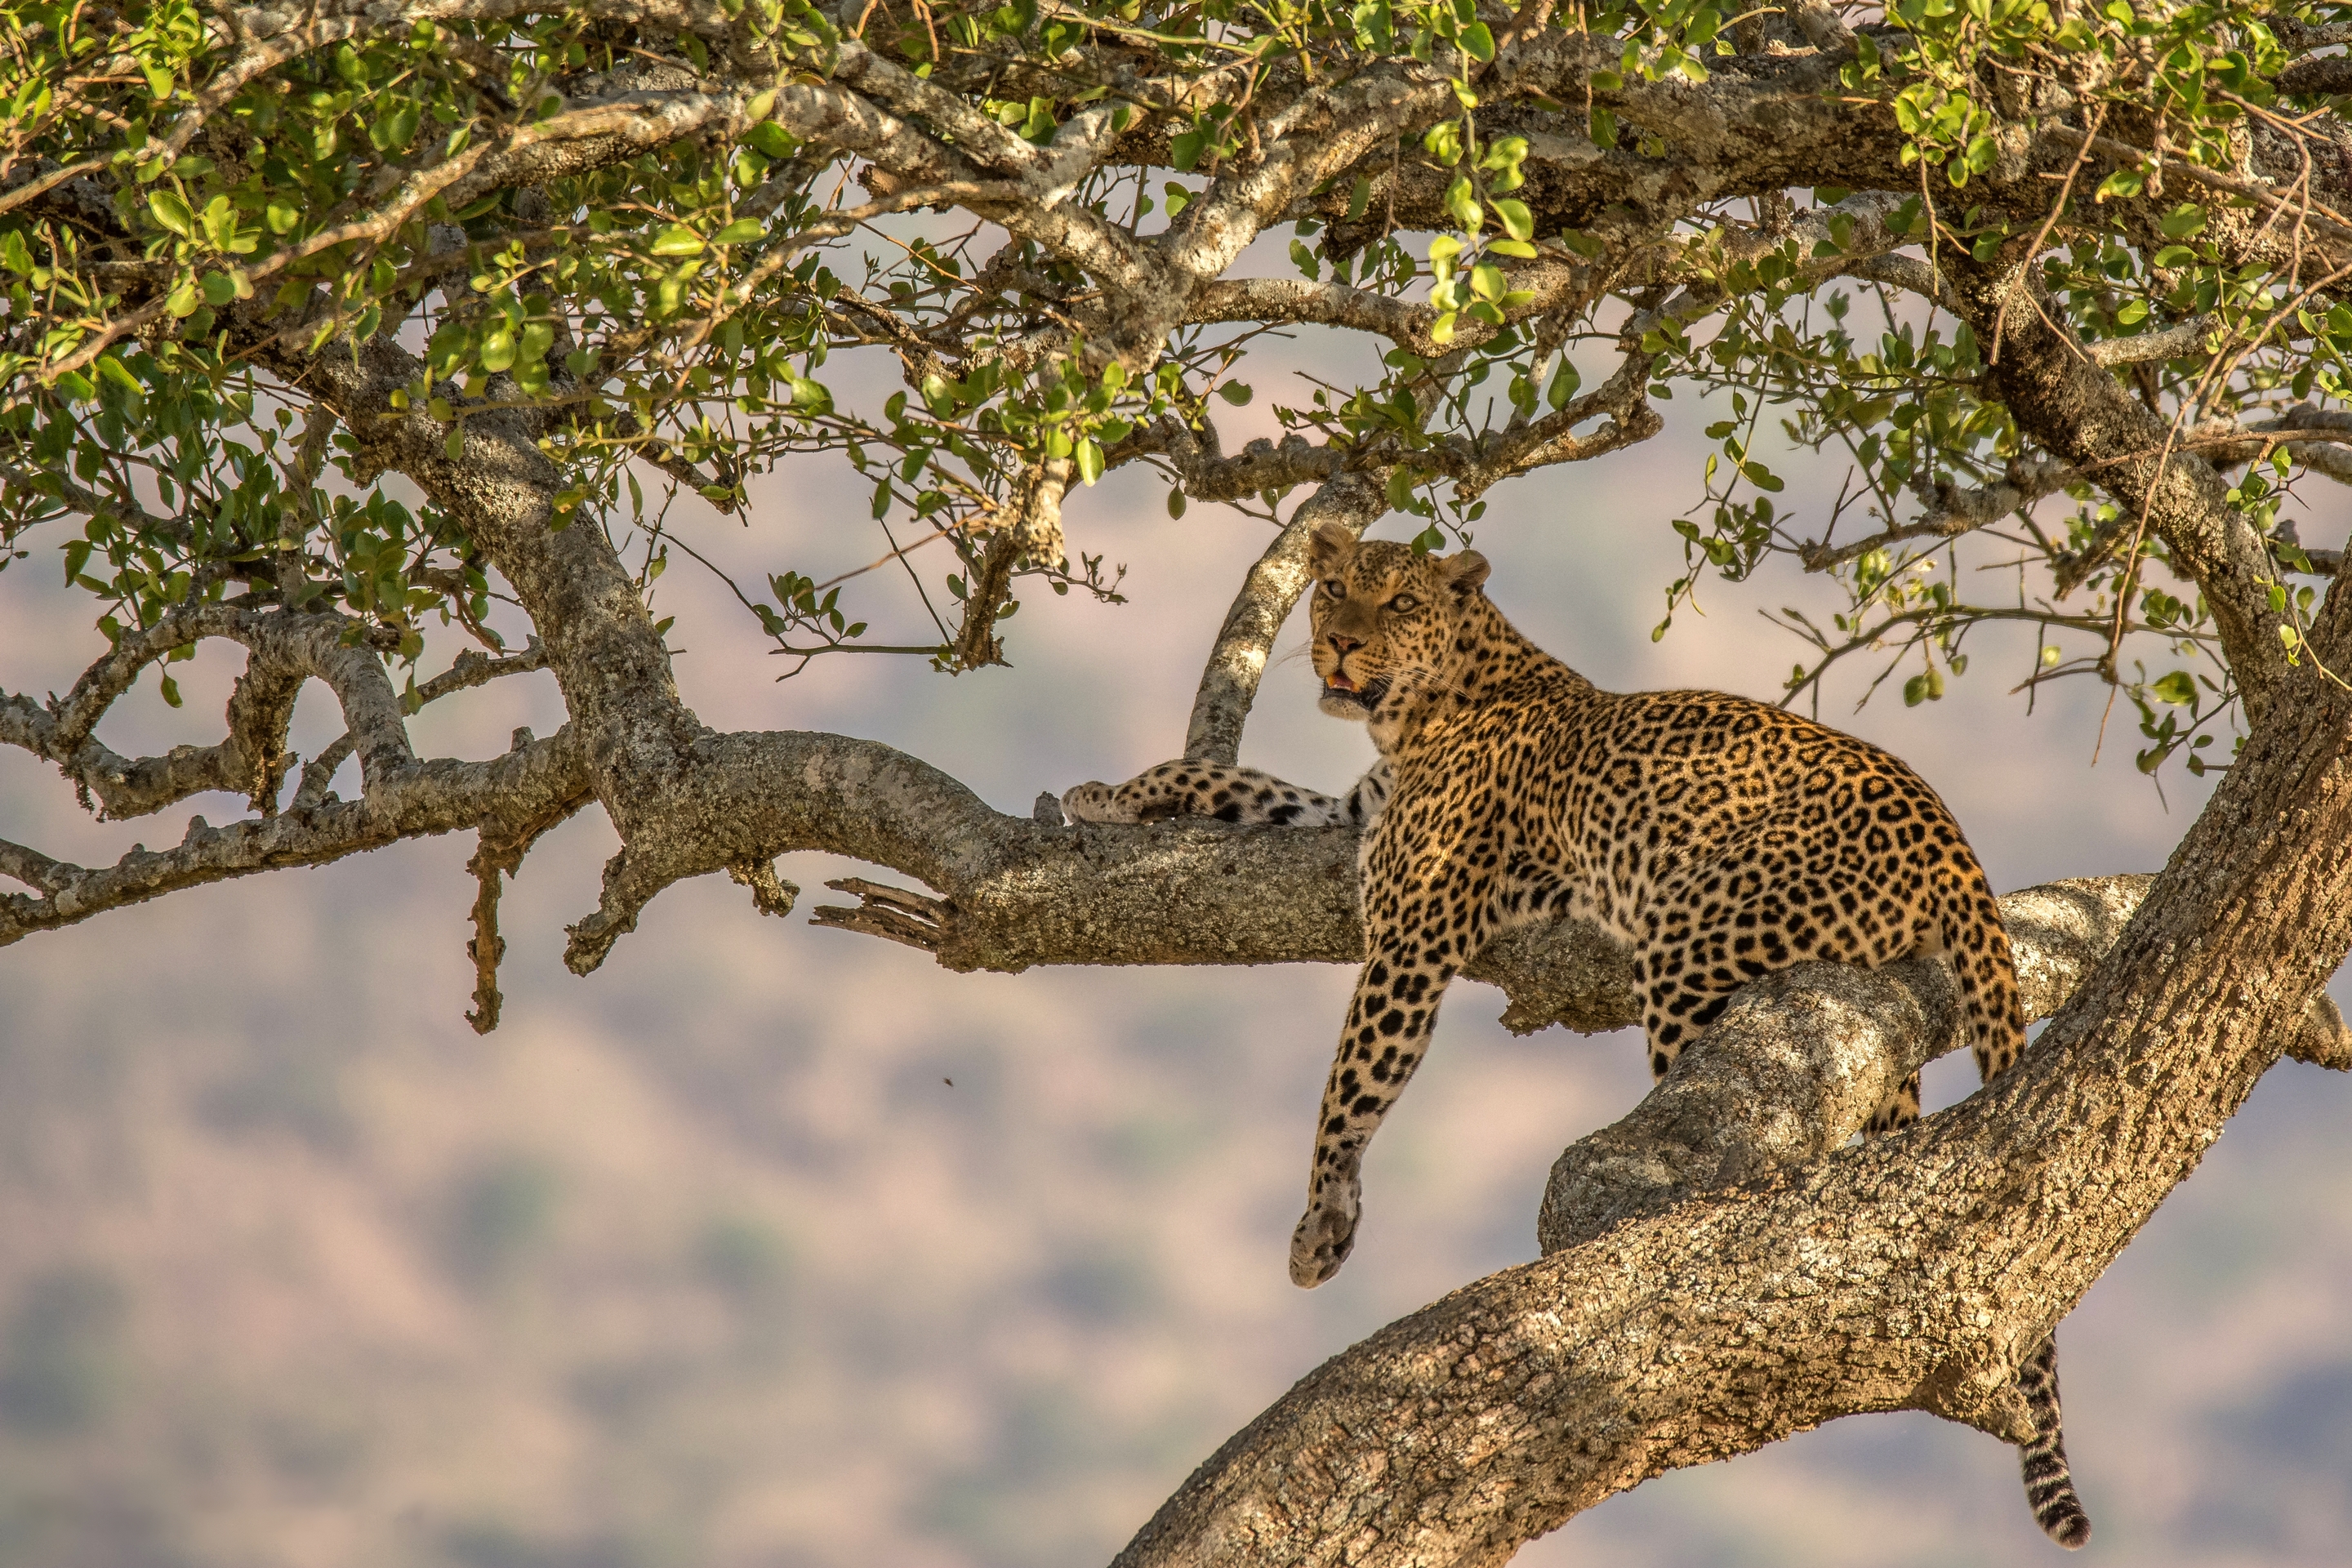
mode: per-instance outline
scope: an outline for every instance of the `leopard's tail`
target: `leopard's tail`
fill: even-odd
[[[2025,1023],[2011,946],[1997,904],[1980,872],[1948,888],[1938,912],[1939,936],[1958,984],[1969,1026],[1973,1052],[1981,1080],[1987,1081],[2010,1068],[2021,1056],[2026,1043]]]
[[[2063,1444],[2054,1335],[2044,1339],[2019,1370],[2018,1386],[2036,1424],[2037,1436],[2021,1447],[2021,1473],[2029,1502],[2038,1524],[2050,1538],[2069,1551],[2081,1549],[2090,1539],[2093,1529],[2074,1488]]]
[[[1971,884],[1953,890],[1944,902],[1941,935],[1964,1001],[1980,1078],[1987,1081],[2015,1066],[2025,1047],[2025,1024],[2011,946],[1996,903],[1979,872]],[[2020,1368],[2016,1384],[2033,1417],[2037,1435],[2021,1447],[2021,1471],[2029,1502],[2038,1524],[2052,1540],[2072,1551],[2088,1542],[2092,1527],[2074,1485],[2063,1443],[2054,1336],[2043,1340]]]

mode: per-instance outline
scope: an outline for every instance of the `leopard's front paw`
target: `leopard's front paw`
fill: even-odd
[[[1117,798],[1117,787],[1095,780],[1074,787],[1062,795],[1061,803],[1065,816],[1071,823],[1132,823],[1139,820],[1132,809],[1123,806]]]
[[[1357,1227],[1357,1217],[1336,1207],[1310,1207],[1297,1225],[1291,1246],[1289,1269],[1294,1284],[1303,1289],[1314,1289],[1335,1276],[1351,1250]]]

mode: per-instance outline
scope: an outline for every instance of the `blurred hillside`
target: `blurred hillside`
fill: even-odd
[[[591,908],[611,832],[593,811],[543,842],[507,898],[506,1026],[485,1040],[467,1030],[467,841],[448,840],[175,896],[0,952],[0,1564],[47,1568],[730,1568],[1100,1563],[1224,1436],[1328,1354],[1471,1277],[1528,1256],[1542,1174],[1563,1143],[1633,1104],[1647,1076],[1626,1041],[1504,1036],[1493,992],[1462,986],[1429,1063],[1372,1152],[1363,1244],[1334,1285],[1303,1295],[1284,1276],[1312,1110],[1349,976],[1336,967],[955,976],[877,941],[760,919],[732,885],[707,880],[667,892],[595,977],[561,969],[562,926]],[[2352,1082],[2286,1064],[2063,1331],[2071,1447],[2099,1534],[2087,1560],[2145,1564],[2339,1564],[2352,1538],[2352,1174],[2341,1154]],[[1072,503],[1073,542],[1133,567],[1124,609],[1038,596],[1012,625],[1013,668],[949,680],[898,660],[835,659],[782,685],[717,588],[680,562],[661,583],[688,699],[713,726],[843,730],[903,745],[1017,812],[1041,789],[1126,774],[1174,751],[1207,640],[1263,528],[1213,507],[1171,523],[1150,486],[1113,483]],[[1852,1420],[1735,1463],[1654,1480],[1529,1549],[1526,1563],[1916,1565],[2057,1559],[2029,1522],[2009,1449],[1914,1415]],[[1694,485],[1695,458],[1661,443],[1500,496],[1478,542],[1497,563],[1494,594],[1528,632],[1606,685],[1708,684],[1769,697],[1794,652],[1750,612],[1811,592],[1796,580],[1708,591],[1709,616],[1647,638],[1679,553],[1661,521]],[[2094,769],[2099,693],[2065,692],[2029,721],[2001,672],[2026,654],[1989,644],[1943,703],[1824,715],[1904,753],[1946,794],[2002,886],[2157,865],[2206,792],[2173,777],[2169,814],[2115,733]],[[711,521],[695,538],[725,562],[823,576],[873,557],[862,501],[820,468],[771,485],[748,528]],[[42,554],[0,574],[0,687],[62,690],[98,643]],[[51,775],[0,755],[0,834],[84,860],[178,837],[185,818],[93,825]],[[1362,737],[1312,713],[1302,660],[1273,670],[1244,759],[1335,788],[1368,760]],[[231,667],[211,653],[180,670],[184,710],[145,695],[105,732],[120,750],[214,740]],[[551,687],[514,684],[419,719],[420,749],[485,756],[519,723],[558,724]],[[313,688],[295,736],[306,755],[340,730]],[[782,867],[815,903],[837,867],[801,856]],[[1972,1087],[1951,1058],[1932,1086],[1946,1103]]]

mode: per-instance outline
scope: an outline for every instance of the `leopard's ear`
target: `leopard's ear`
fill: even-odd
[[[1317,576],[1327,575],[1343,564],[1359,548],[1359,540],[1345,526],[1336,521],[1328,521],[1319,525],[1310,536],[1308,553],[1309,565]]]
[[[1434,563],[1441,577],[1457,597],[1466,597],[1480,587],[1488,576],[1490,566],[1486,559],[1475,551],[1465,549],[1451,556],[1440,558]]]

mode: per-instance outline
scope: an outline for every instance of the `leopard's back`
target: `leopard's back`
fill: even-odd
[[[1603,693],[1560,667],[1500,681],[1464,723],[1438,727],[1396,754],[1400,797],[1433,793],[1440,820],[1454,812],[1494,814],[1505,828],[1504,878],[1496,912],[1504,924],[1564,911],[1591,918],[1635,948],[1655,1067],[1661,1072],[1738,984],[1790,964],[1813,959],[1875,964],[1948,952],[1967,1001],[1979,1068],[1988,1077],[2008,1067],[2023,1045],[2023,1029],[2006,936],[1982,869],[1948,809],[1916,772],[1883,750],[1798,715],[1741,697],[1709,691]]]

